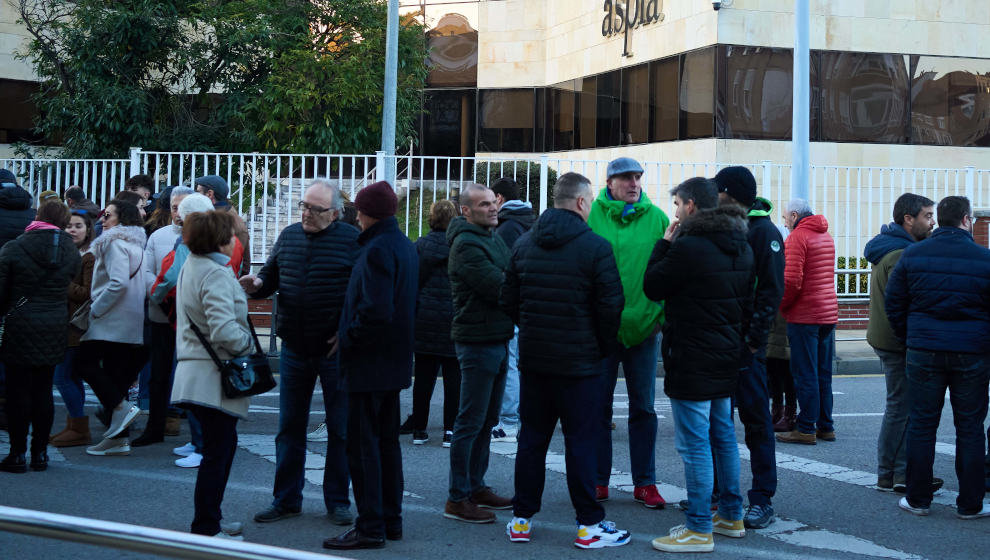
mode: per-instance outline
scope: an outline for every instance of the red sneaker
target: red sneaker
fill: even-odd
[[[663,509],[666,503],[665,501],[658,491],[656,485],[650,485],[648,486],[636,487],[634,491],[634,499],[639,502],[644,504],[645,507],[652,508]]]
[[[595,500],[598,502],[603,502],[609,500],[609,491],[608,487],[604,486],[595,486]]]

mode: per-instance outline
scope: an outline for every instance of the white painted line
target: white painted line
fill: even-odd
[[[935,442],[935,449],[936,453],[955,457],[956,453],[956,449],[954,444],[943,443],[941,442]]]

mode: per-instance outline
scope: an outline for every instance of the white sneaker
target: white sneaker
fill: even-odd
[[[99,456],[118,456],[129,455],[131,451],[128,438],[105,438],[96,445],[87,448],[86,453],[90,455]]]
[[[191,454],[195,452],[195,448],[191,442],[179,447],[175,448],[171,451],[176,455],[182,457],[187,457]]]
[[[221,532],[227,535],[232,536],[240,535],[243,530],[243,523],[234,521],[228,522],[220,521]]]
[[[602,521],[596,525],[587,526],[578,524],[578,530],[577,537],[574,542],[575,547],[586,549],[592,549],[621,546],[629,543],[631,538],[630,532],[626,531],[618,530],[613,522],[607,521]]]
[[[112,413],[110,426],[104,434],[104,438],[113,439],[118,435],[134,421],[138,417],[140,410],[138,407],[130,404],[126,401],[122,401],[122,403],[115,408]]]
[[[212,536],[215,538],[227,539],[228,540],[243,541],[244,537],[241,535],[231,535],[222,531]]]
[[[198,468],[202,460],[202,455],[198,453],[194,452],[183,458],[179,459],[175,461],[175,465],[179,467],[186,468]]]
[[[901,497],[897,505],[903,510],[918,516],[925,516],[929,515],[930,511],[929,507],[916,507],[911,505],[908,501],[906,495],[905,497]]]
[[[327,427],[325,422],[321,422],[315,430],[309,433],[306,437],[307,441],[316,442],[324,442],[328,441],[328,432]]]
[[[990,517],[990,505],[984,503],[981,510],[979,512],[972,514],[961,514],[957,512],[956,514],[959,519],[968,520],[977,519],[986,517]]]

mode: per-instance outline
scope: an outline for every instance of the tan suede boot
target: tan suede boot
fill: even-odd
[[[50,439],[49,444],[55,447],[67,447],[88,445],[92,443],[92,440],[89,428],[88,415],[80,418],[68,418],[66,430]]]
[[[167,417],[165,422],[164,435],[167,436],[176,436],[180,435],[181,422],[181,418],[171,417]]]
[[[51,434],[49,438],[49,442],[53,441],[63,435],[70,431],[70,425],[72,418],[67,415],[66,418],[66,422],[65,426],[61,431],[57,433]]]

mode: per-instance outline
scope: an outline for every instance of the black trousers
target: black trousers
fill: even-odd
[[[529,518],[539,511],[545,483],[546,456],[558,419],[561,423],[565,446],[566,479],[571,500],[576,512],[577,522],[582,525],[595,525],[605,518],[604,508],[595,499],[595,483],[597,468],[597,445],[604,427],[599,416],[588,412],[602,409],[605,405],[605,377],[600,375],[577,378],[520,373],[520,426],[515,466],[513,508],[515,516]]]
[[[54,366],[27,366],[7,363],[5,367],[6,371],[6,410],[11,453],[26,453],[29,428],[33,426],[31,453],[39,453],[45,451],[53,422],[54,407],[52,394]]]
[[[403,488],[402,460],[399,444],[399,391],[381,391],[377,392],[351,392],[349,397],[347,444],[347,455],[354,497],[358,513],[355,526],[362,534],[377,538],[384,538],[386,529],[397,530],[402,528],[401,507]]]
[[[238,418],[216,409],[191,404],[188,409],[202,425],[203,435],[202,460],[198,471],[194,495],[194,516],[191,526],[191,533],[210,536],[220,533],[221,506],[237,445],[236,425]]]
[[[438,372],[442,369],[442,376],[444,393],[443,402],[443,426],[445,431],[452,431],[459,408],[460,386],[460,369],[456,356],[447,357],[429,354],[415,353],[415,378],[413,388],[413,404],[412,421],[413,429],[419,431],[425,431],[428,423],[430,403],[434,389]]]
[[[149,416],[145,431],[149,436],[158,437],[163,437],[171,390],[172,370],[176,346],[176,333],[168,323],[162,323],[150,322],[150,376],[148,381],[149,397]]]
[[[104,341],[84,341],[80,345],[74,366],[78,376],[89,384],[106,412],[110,412],[127,398],[129,389],[136,379],[146,359],[146,351],[144,346]],[[125,429],[118,437],[126,437],[129,433],[129,429]]]
[[[790,371],[789,361],[777,358],[767,358],[766,366],[771,399],[774,404],[796,407],[797,403],[794,383],[794,379]]]

